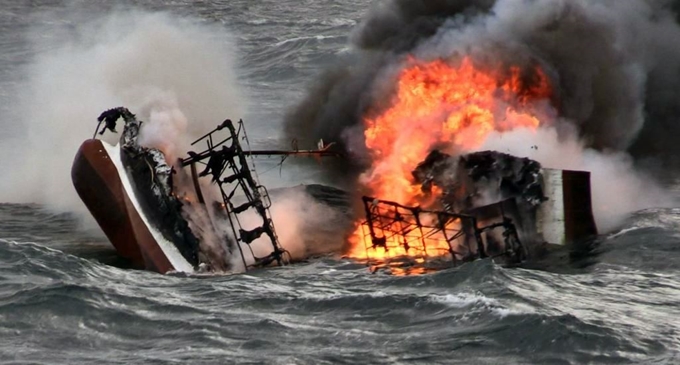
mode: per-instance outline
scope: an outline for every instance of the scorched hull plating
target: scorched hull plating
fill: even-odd
[[[74,160],[71,173],[73,183],[78,194],[107,237],[114,246],[119,254],[130,261],[134,268],[154,271],[164,273],[180,269],[173,265],[135,207],[122,181],[118,170],[106,148],[100,140],[91,139],[85,141],[80,147]]]

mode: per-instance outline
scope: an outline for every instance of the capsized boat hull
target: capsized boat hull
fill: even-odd
[[[82,143],[73,162],[71,173],[73,184],[78,194],[109,240],[121,256],[129,260],[134,268],[150,270],[161,273],[166,273],[172,271],[186,271],[188,263],[184,262],[177,263],[176,255],[171,258],[153,232],[153,228],[148,225],[133,202],[134,193],[128,191],[121,179],[121,172],[112,159],[117,157],[111,155],[112,146],[105,147],[102,141],[94,139],[89,139]]]

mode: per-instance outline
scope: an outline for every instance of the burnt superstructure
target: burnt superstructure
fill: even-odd
[[[526,258],[526,252],[518,235],[517,228],[512,219],[505,213],[505,209],[514,204],[511,200],[485,207],[486,212],[492,212],[492,216],[485,216],[481,211],[468,214],[441,210],[429,210],[416,206],[406,206],[390,201],[363,196],[362,200],[366,218],[361,227],[364,236],[371,239],[364,239],[364,247],[366,252],[367,264],[378,266],[383,265],[424,263],[432,259],[449,263],[455,266],[467,262],[490,257],[502,259],[503,264],[518,264]],[[501,237],[501,241],[496,244],[491,243],[497,237]]]
[[[403,205],[392,201],[366,196],[362,197],[365,219],[360,225],[367,264],[375,267],[394,266],[407,266],[434,260],[444,267],[490,257],[503,265],[514,265],[539,256],[549,246],[561,246],[595,237],[597,231],[592,213],[589,176],[588,172],[545,169],[538,162],[493,151],[476,152],[456,157],[434,150],[413,171],[414,180],[429,199],[427,207]]]

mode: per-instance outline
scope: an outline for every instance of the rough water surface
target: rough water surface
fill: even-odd
[[[0,330],[2,363],[237,363],[475,363],[479,364],[512,363],[675,363],[679,357],[680,276],[677,269],[679,210],[648,211],[639,213],[620,234],[605,239],[596,257],[585,261],[576,257],[557,271],[501,268],[485,260],[423,276],[402,277],[371,273],[362,265],[339,259],[317,259],[305,264],[228,276],[199,276],[161,275],[111,266],[112,251],[98,235],[75,231],[68,217],[42,214],[36,207],[1,205],[0,210],[0,231],[8,238],[0,239],[0,278]]]
[[[395,363],[486,364],[677,364],[680,357],[680,208],[651,209],[635,213],[617,232],[600,238],[596,250],[560,254],[535,268],[502,268],[486,260],[456,268],[419,276],[402,277],[370,272],[365,266],[339,257],[318,258],[299,265],[250,272],[242,275],[204,276],[163,275],[127,269],[98,229],[85,229],[73,215],[48,213],[40,205],[0,204],[0,364],[222,364],[226,363],[275,364],[391,364]],[[145,11],[165,11],[221,25],[238,39],[241,82],[257,107],[250,110],[247,120],[252,121],[251,137],[263,146],[277,139],[284,109],[301,96],[308,82],[344,52],[349,32],[367,10],[367,2],[356,0],[293,1],[288,0],[184,1],[145,0],[112,2],[97,0],[68,2],[85,13],[104,15],[115,7]],[[22,83],[20,68],[38,51],[27,46],[25,37],[38,13],[64,9],[65,0],[25,1],[0,0],[0,115],[10,116],[12,90]],[[265,181],[279,186],[322,180],[313,164],[285,166],[281,173],[275,163],[263,161],[258,165]],[[53,17],[55,23],[70,21]]]

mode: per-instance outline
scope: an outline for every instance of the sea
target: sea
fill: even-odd
[[[680,364],[680,207],[649,208],[630,214],[617,229],[604,233],[586,249],[567,250],[538,265],[508,268],[484,260],[421,275],[400,276],[369,269],[362,263],[335,256],[318,257],[299,264],[230,275],[160,274],[126,268],[102,232],[73,213],[52,208],[41,201],[0,202],[0,364]],[[17,117],[12,99],[25,82],[24,68],[53,50],[60,34],[44,31],[46,24],[77,30],[83,22],[134,13],[164,15],[222,29],[236,47],[235,62],[240,87],[248,96],[251,139],[263,145],[279,137],[285,111],[304,96],[308,87],[323,70],[348,53],[348,39],[373,2],[356,0],[126,0],[116,1],[0,0],[0,110],[5,118]],[[314,163],[288,166],[264,161],[259,167],[265,180],[279,186],[324,181],[322,171]],[[671,175],[662,182],[678,198],[680,180]],[[20,185],[22,177],[4,170],[2,179],[13,179]]]

